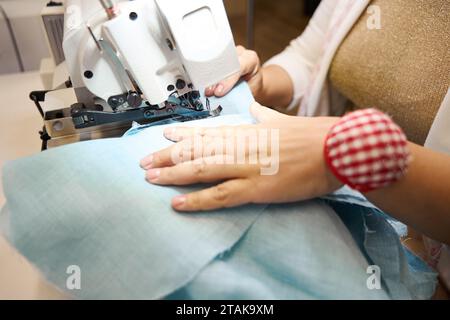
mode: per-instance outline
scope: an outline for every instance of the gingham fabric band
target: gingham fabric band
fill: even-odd
[[[336,177],[345,184],[361,192],[366,192],[385,187],[395,182],[404,176],[411,158],[407,145],[407,138],[399,126],[395,124],[389,116],[375,109],[366,109],[353,112],[348,114],[332,127],[326,138],[324,149],[324,156],[329,167]]]

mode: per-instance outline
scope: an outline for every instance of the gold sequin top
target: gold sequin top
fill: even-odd
[[[436,115],[450,85],[450,0],[373,0],[371,4],[379,7],[381,29],[372,28],[377,24],[373,13],[379,10],[372,10],[363,13],[337,51],[330,69],[330,79],[335,88],[350,100],[354,108],[376,107],[390,115],[404,130],[410,141],[423,145]]]

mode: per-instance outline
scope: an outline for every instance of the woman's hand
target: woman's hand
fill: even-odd
[[[221,97],[230,92],[237,82],[241,79],[246,80],[256,101],[267,106],[283,108],[287,107],[291,102],[293,97],[294,91],[293,83],[288,73],[282,67],[275,65],[270,65],[261,67],[260,59],[255,51],[248,50],[241,46],[237,46],[236,48],[240,64],[240,72],[224,80],[217,84],[210,87],[205,90],[205,95]]]
[[[260,60],[256,52],[246,49],[242,46],[237,46],[236,48],[240,65],[240,72],[224,80],[217,84],[206,89],[204,94],[207,96],[214,96],[221,97],[227,94],[241,78],[247,81],[254,96],[258,97],[262,91],[263,83]]]
[[[328,169],[323,156],[323,144],[327,133],[333,124],[337,122],[339,118],[304,118],[287,116],[255,103],[251,107],[251,112],[260,123],[255,125],[214,128],[170,128],[165,131],[166,138],[178,142],[174,145],[151,155],[141,161],[141,165],[146,171],[146,178],[151,183],[161,185],[186,185],[200,183],[221,183],[216,186],[186,195],[175,197],[171,204],[178,211],[201,211],[241,205],[248,203],[271,203],[290,202],[308,199],[327,194],[339,188],[341,184]]]

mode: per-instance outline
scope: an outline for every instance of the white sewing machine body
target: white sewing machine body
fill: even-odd
[[[52,141],[50,145],[58,145],[70,142],[118,135],[134,121],[143,122],[153,122],[170,118],[181,121],[217,115],[221,109],[211,110],[209,104],[199,96],[206,87],[240,71],[233,38],[222,0],[148,0],[118,1],[115,6],[111,1],[67,0],[65,8],[63,49],[67,71],[70,76],[69,88],[60,87],[49,92],[33,92],[30,97],[38,104],[45,105],[45,95],[51,100],[65,91],[74,91],[65,96],[76,97],[76,103],[46,112],[42,111],[47,137],[50,141],[64,138],[64,142]]]

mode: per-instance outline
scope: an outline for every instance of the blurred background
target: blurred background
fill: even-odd
[[[321,0],[226,0],[224,2],[226,6],[236,43],[255,49],[263,62],[284,49],[289,41],[301,34],[308,22],[309,18]],[[251,32],[253,28],[253,37]]]
[[[283,49],[289,41],[300,34],[307,24],[309,17],[321,0],[224,0],[237,44],[253,48],[258,52],[262,61],[266,60]],[[51,56],[47,45],[43,28],[41,14],[45,6],[50,3],[56,3],[60,1],[38,0],[0,0],[0,74],[39,70],[42,59]]]

